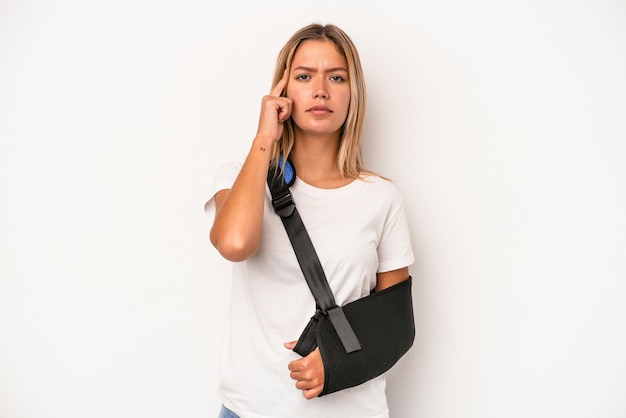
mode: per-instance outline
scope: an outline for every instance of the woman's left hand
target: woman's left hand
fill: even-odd
[[[295,387],[303,392],[303,396],[307,399],[312,399],[316,397],[323,391],[324,385],[324,367],[319,348],[317,348],[306,356],[300,359],[292,361],[287,365],[290,372],[290,377],[296,381]],[[283,344],[288,349],[292,351],[298,341],[293,341]]]

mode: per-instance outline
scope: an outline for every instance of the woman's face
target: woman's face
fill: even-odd
[[[292,61],[286,95],[293,100],[292,117],[297,129],[306,134],[320,135],[338,134],[347,117],[350,101],[350,83],[348,77],[348,68],[346,60],[339,52],[332,41],[324,40],[307,40],[302,42],[296,52]]]

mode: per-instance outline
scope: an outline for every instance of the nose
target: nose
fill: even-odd
[[[326,85],[325,84],[324,80],[320,80],[316,85],[314,91],[314,98],[317,99],[328,99],[329,97],[329,93]]]

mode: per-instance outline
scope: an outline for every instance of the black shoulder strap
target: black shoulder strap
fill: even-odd
[[[276,212],[280,217],[285,228],[309,288],[315,299],[318,308],[323,314],[327,314],[347,353],[359,350],[361,346],[341,307],[337,306],[317,254],[295,205],[289,188],[295,180],[295,169],[288,159],[282,176],[280,166],[277,170],[271,165],[268,174],[267,181],[272,197],[272,204]]]

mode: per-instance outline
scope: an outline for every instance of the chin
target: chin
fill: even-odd
[[[305,125],[298,129],[304,133],[316,135],[335,135],[341,132],[341,126],[335,127],[337,126],[332,126],[324,125],[326,126],[314,125]]]

